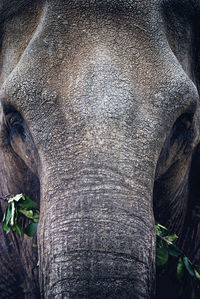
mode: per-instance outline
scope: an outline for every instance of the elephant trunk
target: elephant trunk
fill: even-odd
[[[155,244],[154,221],[152,206],[152,194],[155,165],[143,156],[143,160],[136,159],[136,153],[128,147],[122,144],[117,150],[115,142],[115,147],[102,153],[100,150],[75,153],[73,148],[73,160],[68,156],[67,162],[62,159],[62,149],[59,150],[59,161],[56,166],[49,163],[41,177],[41,187],[41,212],[39,232],[40,278],[41,289],[45,298],[148,298],[152,290],[152,277],[154,277],[154,252]],[[112,139],[109,139],[109,144],[112,148]]]

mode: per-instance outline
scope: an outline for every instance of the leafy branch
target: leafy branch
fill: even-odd
[[[175,273],[173,273],[173,277],[176,277],[180,287],[179,298],[183,298],[184,288],[185,290],[186,281],[189,282],[189,286],[190,298],[194,299],[196,295],[200,290],[200,265],[194,265],[186,255],[173,243],[177,240],[178,236],[174,234],[170,234],[167,228],[156,222],[156,236],[157,240],[156,251],[156,256],[157,276],[160,276],[164,274],[170,275],[173,269],[168,265],[169,258],[173,258],[173,265],[175,265]],[[15,233],[15,231],[21,235],[22,231],[31,238],[37,231],[37,227],[39,219],[40,213],[38,205],[27,196],[23,194],[18,194],[14,196],[8,196],[5,198],[0,198],[0,200],[3,200],[7,202],[7,207],[6,207],[2,223],[3,228],[8,234],[12,229]],[[23,231],[19,223],[19,216],[20,214],[29,219],[30,221]]]
[[[40,214],[39,210],[38,205],[27,196],[23,194],[18,194],[16,195],[11,197],[7,197],[3,200],[5,201],[6,200],[8,204],[5,211],[3,219],[2,224],[3,229],[8,233],[12,230],[13,231],[15,231],[21,235],[22,231],[22,229],[19,223],[18,219],[20,214],[24,216],[29,219],[30,219],[30,223],[27,225],[23,231],[27,236],[31,237],[35,236],[34,235],[37,231],[37,227],[39,219],[39,214]]]
[[[176,278],[179,285],[179,298],[182,298],[185,289],[186,281],[190,283],[187,286],[191,287],[190,288],[190,298],[194,298],[200,290],[200,266],[192,263],[189,258],[185,255],[183,251],[177,247],[174,243],[178,236],[174,234],[170,235],[168,229],[160,224],[156,222],[156,235],[157,239],[156,252],[156,257],[157,275],[159,276],[164,274],[168,275],[171,270],[168,266],[169,257],[173,258],[173,265],[175,265],[175,273],[172,274]]]

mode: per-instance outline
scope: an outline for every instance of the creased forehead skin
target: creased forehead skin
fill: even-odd
[[[96,0],[81,0],[77,1],[73,0],[74,1],[68,0],[60,0],[71,6],[86,6],[84,7],[90,6],[103,7],[101,6],[120,7],[125,7],[134,8],[135,4],[144,5],[150,5],[158,3],[158,4],[162,4],[175,3],[173,4],[180,3],[180,1],[178,0]],[[18,10],[29,4],[36,2],[44,2],[44,0],[0,0],[0,22],[12,14],[16,13]],[[198,7],[200,7],[200,1],[198,0],[181,0],[181,5],[182,4]],[[58,0],[50,0],[47,2],[58,2]]]
[[[163,31],[161,11],[162,5],[166,4],[172,7],[178,0],[134,0],[120,1],[101,0],[97,1],[91,0],[51,0],[45,1],[37,0],[46,4],[41,9],[41,18],[38,18],[38,27],[28,45],[24,42],[26,48],[18,63],[16,67],[10,75],[8,80],[4,80],[4,86],[8,92],[18,85],[23,87],[18,92],[25,90],[26,98],[29,90],[33,94],[33,81],[37,82],[37,93],[40,85],[45,95],[45,88],[54,90],[62,96],[65,105],[69,103],[66,99],[76,98],[78,102],[73,105],[80,111],[80,104],[84,111],[85,104],[82,105],[84,98],[86,105],[89,101],[92,108],[91,102],[92,92],[88,93],[90,86],[88,77],[92,73],[99,83],[100,73],[97,66],[101,66],[104,60],[109,67],[107,74],[115,88],[113,95],[118,94],[117,83],[113,84],[114,76],[110,73],[111,68],[114,73],[118,74],[120,69],[121,78],[117,74],[116,78],[131,84],[135,91],[147,101],[147,97],[153,100],[157,90],[166,92],[166,81],[170,87],[173,81],[176,88],[178,80],[187,80],[186,76],[169,47]],[[20,97],[6,96],[6,102],[10,99],[17,105],[19,110],[23,111],[29,119],[29,101],[19,101]],[[181,4],[185,12],[188,4],[192,8],[191,3],[199,3],[199,1],[182,0]],[[21,50],[22,40],[26,35],[22,32],[19,36],[18,44]],[[34,98],[34,105],[33,110],[39,106],[36,97],[30,95],[29,99]],[[132,90],[123,83],[122,90]],[[104,68],[102,76],[108,81]],[[124,7],[135,8],[124,11]],[[94,92],[94,103],[98,103]],[[36,0],[27,2],[30,6]],[[20,31],[22,23],[18,21]],[[22,0],[21,7],[26,4]],[[67,114],[71,112],[66,107]],[[10,5],[16,2],[10,1]],[[3,2],[5,7],[9,5]],[[152,80],[153,76],[158,80]],[[108,91],[109,87],[105,83]],[[101,92],[106,90],[101,88]],[[156,77],[159,72],[159,78]]]

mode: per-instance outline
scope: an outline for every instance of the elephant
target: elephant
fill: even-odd
[[[199,91],[200,57],[200,0],[194,0],[0,0],[1,71],[0,77],[0,221],[2,220],[6,205],[4,198],[9,194],[26,194],[40,205],[40,217],[36,239],[12,232],[8,234],[0,227],[0,298],[97,298],[142,299],[153,298],[155,293],[155,248],[156,244],[155,219],[179,236],[178,244],[195,264],[200,262],[200,210],[199,195],[200,159],[199,130],[200,126]],[[24,228],[27,222],[21,217],[19,221]]]

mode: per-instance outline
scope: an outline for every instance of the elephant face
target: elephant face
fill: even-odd
[[[198,262],[200,255],[198,235],[199,153],[199,38],[198,34],[200,3],[194,0],[184,0],[180,2],[175,0],[77,1],[58,0],[54,1],[9,1],[0,0],[1,38],[0,73],[0,197],[10,194],[25,193],[40,204],[40,220],[37,238],[38,249],[31,246],[37,241],[24,236],[16,236],[13,232],[7,235],[0,229],[0,287],[2,299],[14,296],[18,298],[108,298],[150,298],[154,292],[155,262],[155,242],[154,217],[179,235],[180,246],[190,254],[191,259]],[[1,199],[0,214],[1,219],[6,203]]]

